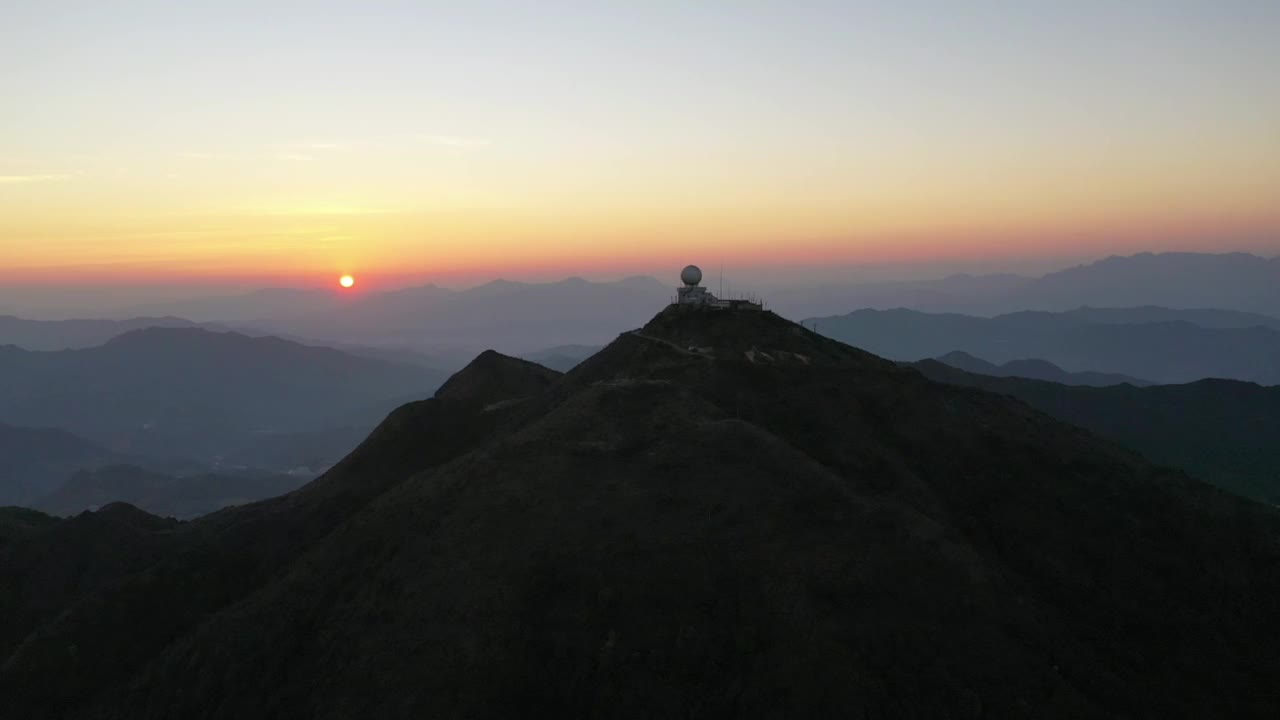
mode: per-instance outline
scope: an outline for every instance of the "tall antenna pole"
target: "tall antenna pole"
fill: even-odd
[[[719,282],[719,286],[718,295],[723,298],[723,260],[720,264]]]

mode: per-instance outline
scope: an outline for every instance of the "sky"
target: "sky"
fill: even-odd
[[[634,274],[685,264],[814,269],[884,265],[1014,266],[1148,250],[1280,252],[1280,4],[1270,1],[992,2],[667,2],[489,2],[175,2],[4,0],[0,10],[0,285],[328,284],[347,272],[368,284]]]

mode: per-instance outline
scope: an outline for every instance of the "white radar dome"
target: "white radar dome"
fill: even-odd
[[[696,265],[689,265],[682,270],[680,276],[682,282],[688,286],[696,286],[701,282],[702,276],[702,271]]]

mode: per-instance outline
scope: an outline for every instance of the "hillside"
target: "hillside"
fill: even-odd
[[[13,611],[0,615],[0,715],[31,718],[444,717],[1274,717],[1280,706],[1273,682],[1280,660],[1280,514],[1196,482],[997,394],[940,383],[767,314],[667,310],[561,377],[487,353],[431,399],[401,407],[339,466],[292,494],[174,526],[117,523],[102,531],[135,538],[133,545],[72,542],[59,532],[103,513],[74,517],[0,552],[0,585]],[[73,580],[76,590],[51,607],[30,606],[31,583]],[[102,574],[83,575],[81,554],[104,553]]]
[[[998,365],[1027,358],[1042,359],[1070,372],[1096,372],[1125,375],[1158,383],[1183,383],[1211,377],[1242,380],[1267,385],[1280,384],[1280,331],[1261,325],[1246,327],[1196,325],[1188,319],[1129,323],[1116,321],[1118,315],[1099,311],[1062,313],[1022,312],[988,318],[951,314],[929,314],[900,309],[896,310],[859,310],[845,315],[810,319],[803,323],[831,337],[895,360],[916,361],[960,350]],[[1206,313],[1193,311],[1188,317],[1203,319]]]
[[[312,347],[269,337],[256,337],[194,329],[151,328],[127,333],[95,348],[54,352],[29,352],[11,347],[0,349],[0,421],[23,425],[61,427],[115,451],[144,457],[206,460],[251,443],[265,434],[310,431],[366,423],[368,428],[394,406],[432,391],[442,379],[437,371],[357,357],[327,348]]]
[[[1016,397],[1042,412],[1116,440],[1155,461],[1181,469],[1212,484],[1262,502],[1280,506],[1280,387],[1266,387],[1234,381],[1206,380],[1188,384],[1147,387],[1073,387],[1017,377],[994,377],[966,372],[932,361],[922,361],[914,366],[933,380],[981,388]]]
[[[485,407],[513,398],[534,396],[545,390],[557,380],[561,373],[531,362],[505,356],[491,350],[482,353],[465,368],[445,382],[436,393],[436,397],[465,403],[472,406]]]

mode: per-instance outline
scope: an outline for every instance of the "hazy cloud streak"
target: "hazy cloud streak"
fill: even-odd
[[[65,180],[74,176],[70,174],[35,174],[33,175],[0,175],[0,185],[11,184],[23,184],[58,181]]]

